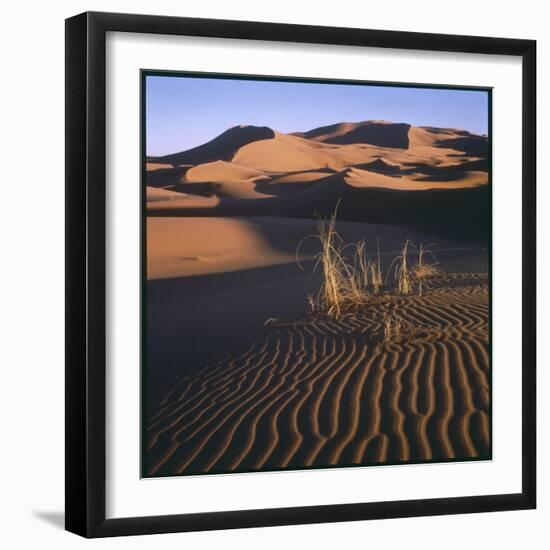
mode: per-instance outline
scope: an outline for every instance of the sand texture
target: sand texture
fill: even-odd
[[[298,321],[280,321],[266,328],[264,338],[256,340],[243,352],[231,354],[195,376],[182,377],[159,392],[151,402],[147,423],[148,474],[164,474],[309,467],[318,465],[359,464],[485,457],[489,454],[489,360],[487,331],[488,299],[486,275],[450,278],[443,289],[435,290],[427,296],[382,300],[375,311],[354,312],[337,321],[314,319]],[[396,310],[416,328],[400,342],[380,345],[381,312]]]

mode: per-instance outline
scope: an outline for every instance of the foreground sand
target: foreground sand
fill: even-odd
[[[263,218],[149,218],[147,235],[150,240],[148,299],[148,388],[144,466],[146,476],[356,464],[368,464],[490,457],[489,417],[490,413],[487,250],[440,240],[434,250],[447,274],[424,296],[374,298],[370,304],[335,321],[306,316],[305,296],[320,284],[320,273],[311,274],[315,240],[304,245],[304,271],[295,264],[295,244],[314,230],[314,220]],[[391,226],[340,221],[336,227],[348,243],[366,237],[372,246],[379,237],[383,265],[387,265],[407,236],[426,244],[429,237]],[[382,343],[381,324],[384,312],[396,312],[410,327],[397,342]]]
[[[307,318],[271,321],[262,335],[248,342],[248,348],[232,354],[194,375],[180,376],[150,399],[147,428],[146,474],[161,475],[356,464],[490,457],[489,410],[488,290],[486,274],[450,275],[425,297],[380,299],[375,305],[349,314],[339,321]],[[381,344],[381,317],[384,311],[396,311],[416,328],[399,341]]]

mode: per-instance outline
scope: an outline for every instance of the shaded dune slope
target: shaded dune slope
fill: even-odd
[[[267,127],[247,126],[237,126],[227,130],[209,142],[194,148],[178,153],[157,157],[149,157],[149,161],[155,163],[166,163],[174,165],[185,164],[197,164],[221,160],[229,161],[240,148],[250,143],[267,139],[271,139],[275,136],[273,130]]]
[[[148,204],[148,216],[283,216],[299,218],[311,218],[314,211],[324,216],[330,216],[339,200],[338,218],[342,220],[376,223],[387,223],[409,227],[413,230],[430,231],[437,230],[441,235],[451,238],[487,238],[488,232],[487,213],[490,201],[490,189],[486,186],[443,189],[439,188],[414,191],[409,191],[372,186],[354,185],[354,175],[338,173],[329,175],[313,182],[298,182],[299,190],[264,198],[260,200],[235,200],[222,198],[215,206],[189,206],[189,202],[177,201],[157,201]],[[264,193],[268,193],[269,185],[263,183],[255,188]]]
[[[384,147],[402,149],[407,149],[409,145],[408,133],[411,125],[402,123],[390,123],[382,121],[367,121],[358,123],[343,123],[321,127],[304,133],[299,133],[293,134],[309,139],[326,143],[341,144],[354,144],[361,143]]]
[[[489,401],[488,296],[486,275],[455,275],[445,282],[446,288],[435,289],[423,297],[381,299],[377,307],[350,313],[339,321],[316,319],[274,322],[266,328],[264,337],[244,344],[240,353],[233,353],[195,375],[180,378],[150,398],[147,425],[145,470],[148,475],[163,475],[340,465],[362,465],[392,462],[442,460],[469,457],[488,458],[490,451]],[[403,341],[380,344],[381,314],[394,311],[417,328]]]

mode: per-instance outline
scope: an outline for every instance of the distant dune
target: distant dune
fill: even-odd
[[[147,202],[164,201],[168,200],[181,199],[185,196],[175,191],[167,189],[151,187],[146,187],[146,198]]]
[[[222,161],[213,162],[201,164],[188,170],[186,174],[186,180],[190,182],[207,181],[213,182],[242,181],[256,181],[260,179],[269,179],[265,174],[257,170],[243,166]]]
[[[266,127],[244,126],[238,126],[229,129],[211,141],[195,148],[183,152],[157,157],[149,157],[149,162],[158,163],[167,163],[175,166],[182,164],[198,164],[220,160],[231,160],[239,148],[243,147],[247,144],[261,140],[270,139],[274,138],[274,131]]]
[[[367,121],[356,123],[340,123],[294,134],[283,134],[265,127],[246,126],[231,128],[210,142],[190,150],[161,157],[148,157],[147,185],[189,195],[209,198],[210,202],[150,200],[147,205],[148,215],[186,215],[243,216],[283,215],[312,218],[314,211],[329,212],[341,196],[339,214],[342,219],[396,223],[412,201],[422,210],[437,210],[435,217],[440,222],[464,218],[462,225],[478,228],[482,214],[474,199],[483,196],[479,205],[484,208],[488,202],[488,138],[465,131],[447,128],[415,127],[408,124],[379,121]],[[389,200],[391,208],[378,208]],[[399,194],[388,198],[388,190]],[[388,218],[383,221],[383,212],[388,212]],[[446,196],[439,191],[455,192]],[[473,217],[473,225],[465,222]]]
[[[322,127],[300,134],[295,134],[305,138],[326,143],[341,144],[367,144],[375,146],[390,148],[407,149],[409,145],[409,138],[408,134],[411,127],[409,124],[392,123],[383,121],[366,121],[358,123],[343,123]]]

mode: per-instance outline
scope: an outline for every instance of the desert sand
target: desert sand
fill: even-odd
[[[298,323],[280,321],[267,328],[264,335],[252,340],[248,349],[229,355],[195,375],[180,377],[152,399],[148,417],[148,471],[150,475],[282,468],[431,460],[489,456],[489,356],[487,348],[487,278],[480,275],[449,280],[458,287],[434,293],[427,297],[388,301],[372,312],[350,314],[337,322],[311,319]],[[417,327],[418,332],[406,342],[393,344],[381,350],[376,345],[381,315],[384,310],[396,310]]]
[[[462,130],[420,127],[381,121],[336,124],[297,134],[283,134],[265,127],[239,126],[190,151],[147,159],[146,355],[147,377],[143,474],[150,476],[491,458],[489,227],[488,139]],[[323,285],[323,271],[314,262],[321,245],[315,238],[317,216],[332,215],[338,204],[336,229],[345,244],[363,241],[369,258],[379,257],[386,280],[383,288],[356,307],[347,307],[337,319],[309,309],[307,299]],[[391,282],[394,263],[406,240],[431,246],[438,270],[421,293],[398,294]],[[389,318],[400,319],[400,334],[388,338],[384,328]]]

